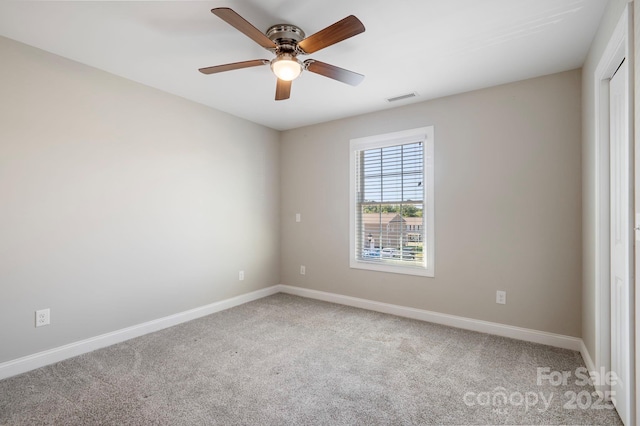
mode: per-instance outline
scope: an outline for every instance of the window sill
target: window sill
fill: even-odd
[[[381,272],[428,277],[433,277],[435,276],[433,268],[427,268],[416,266],[402,266],[389,263],[370,262],[352,259],[350,262],[350,268],[355,269],[361,269]]]

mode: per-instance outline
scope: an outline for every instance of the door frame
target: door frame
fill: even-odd
[[[611,366],[610,275],[610,216],[609,209],[610,203],[609,178],[610,174],[609,137],[609,80],[625,58],[629,66],[629,77],[630,96],[633,96],[633,35],[632,4],[628,3],[625,8],[602,55],[594,74],[595,118],[595,134],[596,138],[595,161],[596,170],[595,177],[595,221],[596,225],[595,240],[595,346],[594,367],[598,370],[610,371]],[[601,384],[595,387],[600,391],[609,390],[607,385]],[[632,217],[636,217],[633,213],[634,204],[631,200]],[[630,263],[635,263],[635,257],[631,256]],[[635,287],[635,277],[630,284]],[[633,124],[633,113],[629,121]],[[634,139],[632,130],[629,136]],[[631,102],[631,111],[633,111],[633,102]],[[635,385],[630,390],[634,393]],[[637,312],[637,304],[634,311]]]

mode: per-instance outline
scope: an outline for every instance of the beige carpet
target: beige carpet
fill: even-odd
[[[592,386],[580,380],[583,362],[577,352],[446,327],[288,295],[279,294],[8,379],[0,381],[0,425],[47,424],[70,425],[332,425],[549,424],[614,425],[622,423],[610,405],[599,403]],[[563,370],[572,373],[565,384],[552,381]]]

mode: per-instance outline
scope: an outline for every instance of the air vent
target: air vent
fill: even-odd
[[[413,92],[411,93],[410,93],[394,97],[391,98],[387,98],[387,102],[394,102],[406,99],[412,98],[418,96],[417,92]]]

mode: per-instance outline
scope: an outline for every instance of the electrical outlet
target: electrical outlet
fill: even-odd
[[[50,324],[50,310],[48,307],[47,309],[39,310],[35,312],[35,326],[38,327],[45,326]]]
[[[296,222],[301,222],[301,215],[300,213],[296,213]]]
[[[240,271],[239,272],[239,281],[243,281],[245,277],[244,271],[242,270]]]
[[[497,291],[496,294],[496,303],[501,304],[506,304],[506,291]]]
[[[300,268],[300,273],[301,275],[305,275],[306,273],[306,267],[303,265],[301,265]]]

